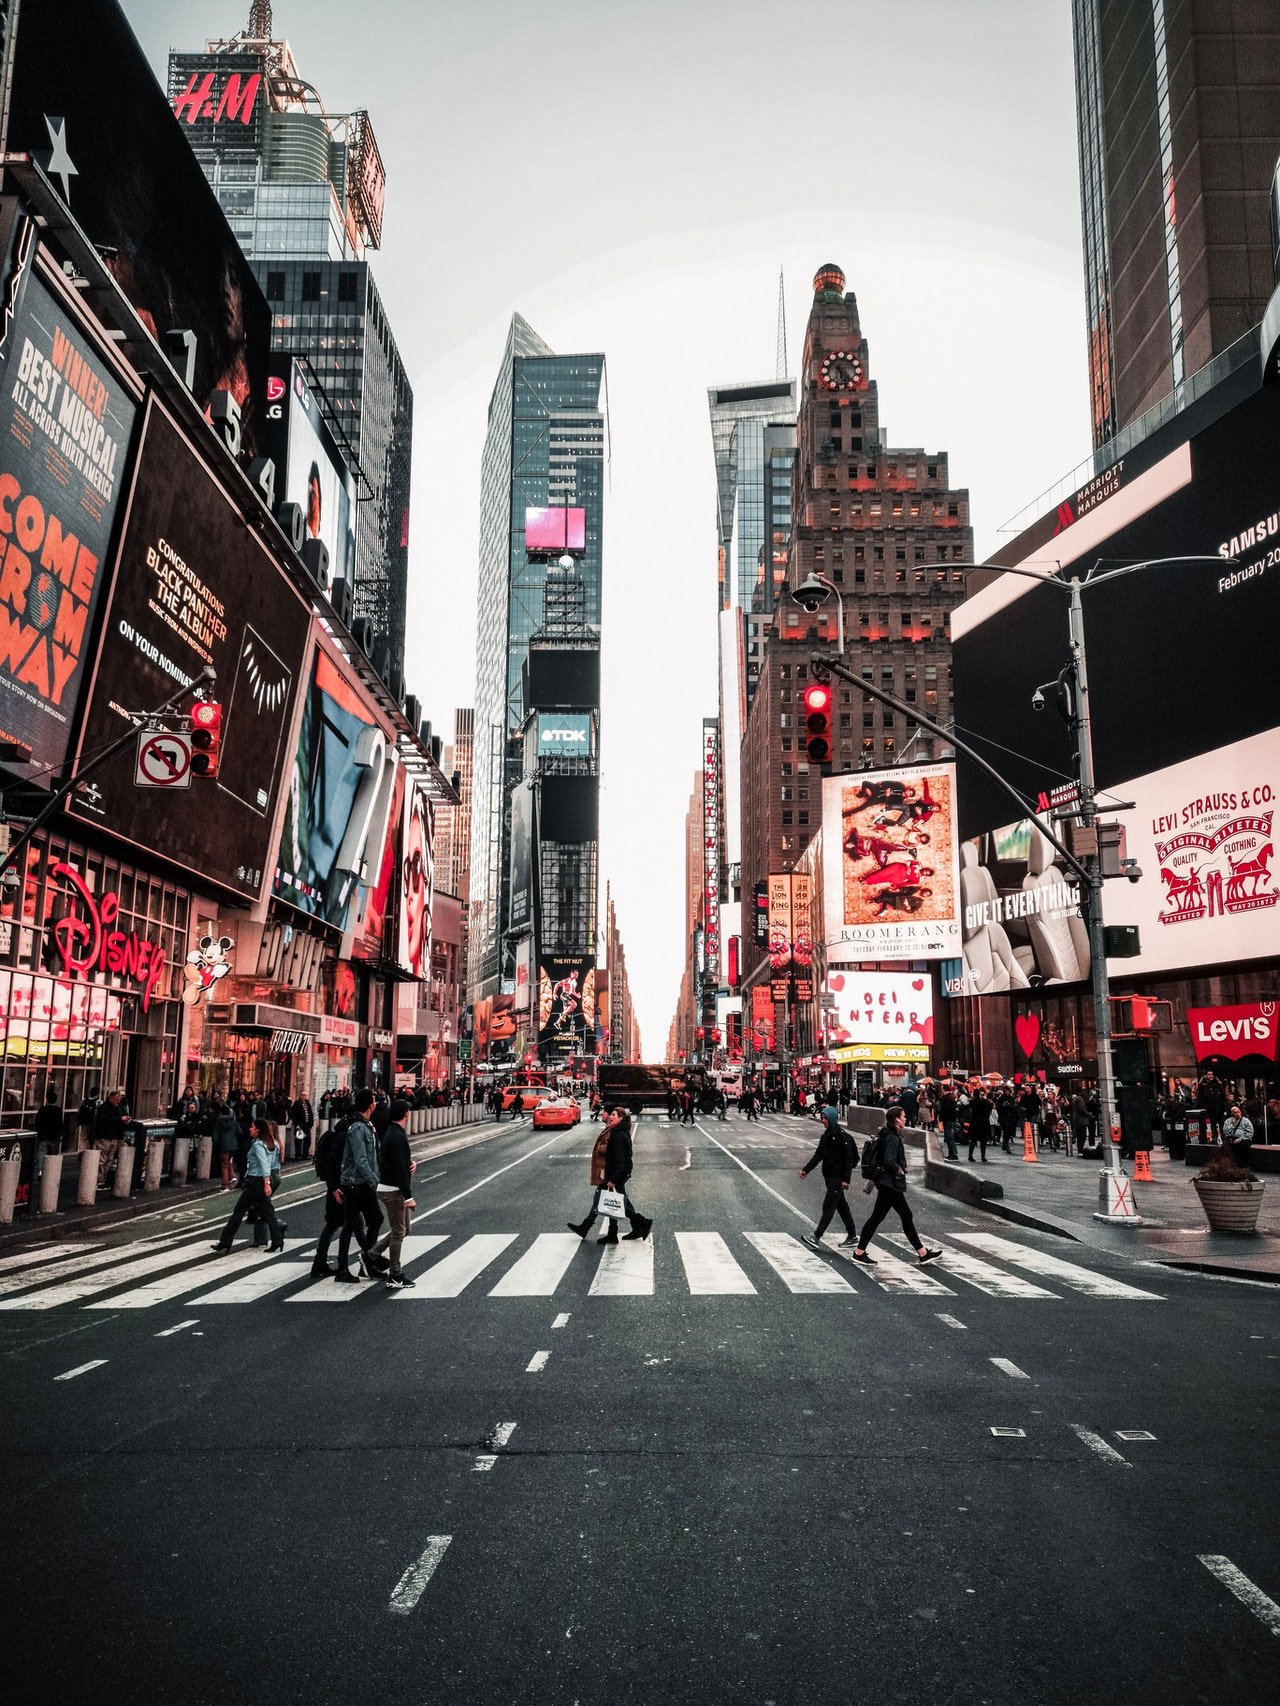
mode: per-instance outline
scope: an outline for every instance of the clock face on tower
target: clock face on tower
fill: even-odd
[[[823,359],[819,375],[819,383],[822,388],[834,391],[850,391],[859,387],[863,380],[863,366],[860,358],[851,352],[836,349],[828,353]]]

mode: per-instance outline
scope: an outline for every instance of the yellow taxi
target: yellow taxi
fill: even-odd
[[[508,1086],[503,1089],[502,1108],[503,1113],[511,1113],[516,1106],[518,1097],[520,1106],[525,1113],[535,1110],[539,1103],[549,1095],[545,1087],[523,1086]]]
[[[539,1102],[533,1109],[532,1122],[535,1129],[542,1128],[572,1127],[579,1123],[581,1115],[578,1102],[573,1097],[547,1097]]]

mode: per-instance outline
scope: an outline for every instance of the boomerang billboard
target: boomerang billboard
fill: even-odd
[[[954,957],[960,952],[959,881],[955,821],[955,766],[950,764],[838,775],[823,782],[823,836],[825,923],[828,963]]]

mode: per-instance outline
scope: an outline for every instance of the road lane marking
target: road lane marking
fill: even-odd
[[[516,1422],[501,1422],[495,1427],[489,1443],[494,1450],[499,1450],[508,1444],[517,1426]]]
[[[542,1371],[546,1366],[549,1360],[550,1352],[546,1350],[535,1352],[526,1368],[525,1373],[537,1373]]]
[[[415,1289],[396,1291],[394,1295],[397,1301],[414,1301],[456,1297],[517,1238],[515,1233],[474,1235],[432,1267],[415,1275]]]
[[[770,1186],[762,1179],[738,1156],[729,1148],[699,1124],[697,1128],[728,1156],[759,1185],[792,1213],[807,1223],[813,1218],[810,1214],[798,1208]]]
[[[989,1430],[994,1437],[1009,1438],[1026,1438],[1025,1430],[1018,1428],[993,1426]]]
[[[1030,1378],[1026,1373],[1010,1360],[1000,1357],[992,1357],[988,1359],[993,1365],[1013,1378],[1026,1380]]]
[[[195,1242],[156,1251],[142,1258],[113,1266],[105,1272],[62,1282],[23,1296],[0,1298],[0,1310],[42,1310],[66,1303],[77,1302],[165,1269],[180,1266],[186,1262],[198,1247]],[[207,1240],[208,1234],[206,1230],[201,1236]]]
[[[941,1313],[936,1316],[941,1322],[954,1329],[959,1330],[967,1330],[966,1325],[950,1314]]]
[[[497,1456],[490,1454],[482,1454],[473,1461],[473,1472],[483,1472],[492,1470],[497,1460]]]
[[[517,1158],[453,1197],[425,1211],[419,1218],[423,1218],[436,1214],[473,1193],[515,1167],[541,1153],[566,1136],[566,1130],[560,1130],[545,1143]]]
[[[36,1272],[25,1271],[0,1279],[0,1296],[6,1297],[55,1282],[59,1283],[70,1276],[110,1266],[137,1254],[174,1246],[187,1242],[196,1248],[196,1235],[189,1229],[177,1233],[173,1232],[136,1244],[97,1247],[87,1253],[40,1269]],[[198,1236],[208,1238],[208,1230],[203,1230]],[[0,1307],[20,1307],[1,1303]]]
[[[1127,1442],[1156,1442],[1156,1436],[1148,1431],[1132,1429],[1130,1430],[1116,1430],[1116,1437]]]
[[[855,1290],[834,1268],[786,1233],[749,1232],[744,1235],[775,1271],[789,1291],[799,1294],[856,1294]]]
[[[571,1232],[538,1235],[532,1246],[490,1291],[489,1296],[506,1297],[549,1296],[553,1294],[581,1246],[582,1240]]]
[[[1270,1630],[1273,1636],[1280,1637],[1280,1607],[1235,1566],[1227,1557],[1221,1555],[1204,1554],[1198,1555],[1198,1561],[1213,1575]]]
[[[602,1296],[652,1295],[654,1290],[654,1263],[652,1238],[604,1246],[588,1295]]]
[[[391,1596],[388,1609],[394,1614],[407,1615],[415,1608],[451,1542],[452,1535],[434,1535],[429,1537],[426,1547],[418,1559],[406,1569]]]
[[[689,1289],[693,1295],[755,1295],[757,1289],[732,1255],[723,1237],[718,1232],[676,1232],[674,1236],[682,1260]]]
[[[1059,1300],[1056,1294],[1019,1275],[1008,1274],[975,1256],[963,1251],[947,1249],[930,1264],[934,1272],[940,1270],[954,1275],[987,1295],[1002,1297]],[[906,1239],[895,1233],[891,1241],[905,1249],[911,1248]]]
[[[338,1303],[349,1304],[361,1295],[367,1297],[374,1292],[387,1293],[387,1288],[381,1281],[352,1284],[339,1283],[330,1278],[317,1278],[313,1284],[285,1299],[288,1304],[310,1303],[325,1304]],[[404,1241],[401,1254],[402,1266],[448,1240],[448,1235],[410,1235]],[[229,1287],[197,1302],[240,1301],[227,1294],[233,1289]],[[280,1285],[287,1283],[287,1277],[302,1277],[301,1264],[288,1264],[293,1270],[293,1276],[281,1275]]]
[[[1011,1264],[1045,1276],[1055,1278],[1073,1290],[1098,1298],[1122,1298],[1163,1301],[1162,1296],[1129,1285],[1006,1238],[984,1233],[957,1233],[957,1239],[977,1247]]]
[[[910,1294],[955,1297],[955,1293],[932,1274],[923,1270],[917,1258],[909,1263],[888,1254],[881,1245],[877,1245],[872,1265],[856,1263],[851,1251],[837,1247],[830,1252],[855,1267],[882,1290]]]
[[[692,1158],[692,1150],[687,1147],[685,1161],[679,1170],[686,1170],[691,1168]]]
[[[1081,1441],[1103,1461],[1132,1468],[1132,1463],[1117,1451],[1099,1434],[1080,1424],[1071,1424],[1071,1429]]]
[[[162,1330],[153,1336],[166,1337],[175,1335],[198,1324],[198,1318],[185,1320],[175,1325]]]
[[[568,1322],[570,1318],[570,1314],[566,1312],[557,1315],[552,1324],[552,1329],[554,1330],[563,1328]]]
[[[96,1359],[78,1366],[55,1377],[55,1381],[69,1381],[97,1368],[106,1365],[107,1359]]]
[[[276,1266],[275,1260],[268,1261],[269,1252],[266,1246],[235,1249],[229,1254],[211,1259],[203,1258],[190,1268],[162,1276],[107,1300],[100,1300],[87,1305],[88,1309],[144,1308],[188,1294],[225,1277],[242,1273],[248,1263],[252,1272],[260,1266]]]
[[[432,1182],[447,1175],[447,1169],[427,1177],[422,1183]]]

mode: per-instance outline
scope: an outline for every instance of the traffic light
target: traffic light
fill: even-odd
[[[804,747],[810,763],[825,766],[831,762],[833,751],[832,716],[832,689],[823,683],[812,683],[804,690]]]
[[[215,778],[218,773],[222,710],[221,704],[210,701],[199,701],[192,706],[189,717],[192,752],[191,768],[194,776],[209,779]]]

